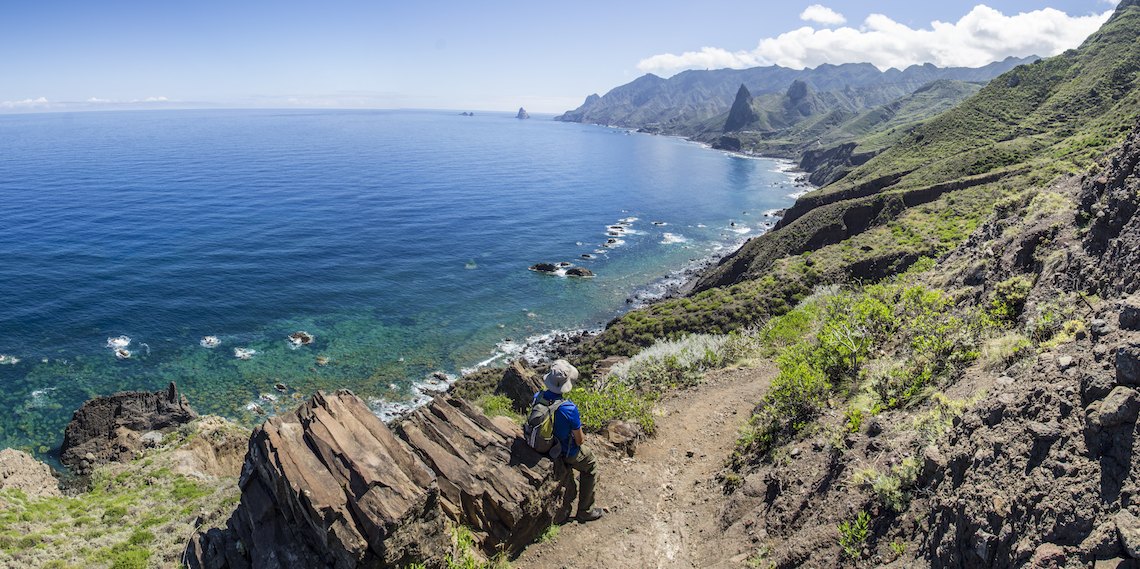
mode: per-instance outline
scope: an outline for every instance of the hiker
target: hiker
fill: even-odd
[[[602,509],[594,507],[595,498],[594,494],[597,472],[597,461],[591,449],[584,445],[584,437],[579,412],[573,402],[566,400],[555,409],[554,422],[554,436],[561,448],[561,459],[565,465],[580,472],[577,518],[581,523],[596,520],[602,517]],[[550,403],[557,402],[565,394],[571,391],[578,376],[577,370],[568,362],[560,359],[554,362],[549,373],[544,376],[546,391],[535,395],[536,403],[540,398]]]

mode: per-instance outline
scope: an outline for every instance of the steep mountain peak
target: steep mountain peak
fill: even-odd
[[[752,122],[756,121],[757,117],[752,108],[753,97],[744,84],[741,84],[724,126],[724,131],[729,132],[737,130]]]
[[[789,87],[785,95],[794,101],[802,99],[808,94],[809,90],[808,85],[802,79],[795,79]]]
[[[1111,22],[1123,14],[1128,8],[1140,8],[1140,0],[1121,0],[1117,6],[1115,11],[1108,21]]]

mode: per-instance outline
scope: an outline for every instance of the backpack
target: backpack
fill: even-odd
[[[559,399],[553,403],[542,398],[536,397],[527,420],[523,427],[524,437],[528,445],[540,453],[545,454],[553,458],[561,454],[561,444],[554,436],[554,428],[555,412],[566,400]]]

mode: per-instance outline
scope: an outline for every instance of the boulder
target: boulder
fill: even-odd
[[[1122,329],[1131,330],[1135,331],[1140,330],[1140,296],[1134,295],[1124,299],[1121,303],[1121,308],[1119,316],[1119,324]]]
[[[1115,361],[1117,376],[1117,382],[1126,385],[1140,385],[1140,341],[1123,342],[1118,348],[1116,354]]]
[[[525,411],[530,409],[535,394],[545,389],[542,378],[538,375],[524,358],[519,358],[508,365],[495,390],[496,394],[504,395],[510,399],[514,408],[520,411]]]
[[[1140,412],[1140,393],[1133,389],[1117,385],[1101,403],[1097,420],[1100,426],[1106,428],[1128,423],[1135,423]]]
[[[1140,558],[1140,521],[1126,509],[1122,509],[1114,516],[1113,520],[1118,530],[1120,542],[1130,557],[1134,558]]]
[[[531,266],[530,270],[534,271],[543,272],[553,273],[557,271],[557,267],[552,263],[538,263]]]
[[[224,529],[200,533],[188,544],[185,559],[190,568],[322,567],[339,568],[404,566],[419,564],[440,568],[453,549],[445,519],[473,528],[480,545],[489,551],[521,549],[556,519],[567,515],[575,489],[565,468],[556,469],[553,461],[541,457],[521,439],[521,429],[505,418],[489,419],[462,399],[441,396],[405,417],[392,431],[360,399],[345,389],[328,396],[321,391],[293,412],[269,419],[251,435],[240,482],[243,498]]]
[[[73,418],[66,428],[61,449],[61,462],[83,474],[109,462],[133,460],[143,447],[141,435],[151,431],[169,432],[180,425],[197,419],[198,415],[190,406],[185,397],[179,394],[175,385],[172,381],[165,391],[148,392],[144,391],[122,392],[89,400],[73,413]]]
[[[16,489],[20,490],[29,497],[61,497],[58,480],[53,476],[51,468],[45,464],[34,459],[30,454],[10,448],[0,449],[0,490],[7,489]]]

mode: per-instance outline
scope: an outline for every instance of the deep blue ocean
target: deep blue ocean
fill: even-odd
[[[553,122],[549,116],[519,121],[510,114],[407,111],[198,110],[0,115],[0,409],[0,446],[23,447],[51,459],[73,410],[91,397],[127,390],[158,390],[174,380],[200,413],[215,413],[251,423],[320,389],[351,388],[382,414],[422,398],[438,371],[453,376],[480,364],[500,363],[535,338],[560,330],[596,327],[627,309],[632,296],[652,297],[696,260],[726,252],[774,221],[764,213],[792,205],[793,177],[772,160],[734,157],[677,139],[595,126]],[[537,262],[570,263],[597,273],[591,280],[528,271]],[[298,346],[288,336],[306,332],[313,342]]]

